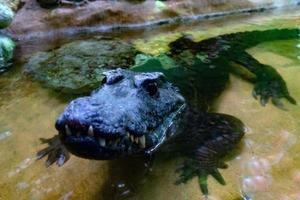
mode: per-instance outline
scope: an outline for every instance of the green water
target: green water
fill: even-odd
[[[67,39],[42,41],[42,45],[23,40],[20,44],[16,64],[12,70],[0,77],[0,138],[0,199],[125,199],[125,197],[119,197],[111,185],[119,180],[125,180],[132,193],[126,199],[199,199],[201,195],[196,178],[185,185],[177,186],[173,184],[177,178],[174,172],[176,165],[182,161],[177,159],[167,160],[158,155],[152,170],[145,176],[144,171],[139,170],[143,164],[136,160],[114,161],[94,161],[81,159],[74,156],[61,168],[55,167],[45,168],[43,161],[35,161],[35,153],[44,147],[38,139],[52,137],[56,132],[54,126],[55,119],[72,97],[68,97],[45,88],[23,75],[22,70],[22,65],[30,55],[36,51],[52,49],[77,37]],[[255,199],[300,199],[300,147],[299,143],[300,121],[300,107],[284,102],[288,111],[281,110],[270,104],[263,108],[251,95],[252,85],[236,76],[230,75],[230,83],[214,105],[214,111],[230,114],[242,120],[249,129],[241,145],[241,151],[228,161],[229,168],[221,171],[227,182],[227,186],[222,186],[209,178],[210,199],[239,199],[242,191]],[[279,13],[268,13],[260,15],[212,20],[203,23],[160,28],[155,30],[114,33],[118,37],[134,42],[139,49],[147,53],[156,54],[168,51],[167,44],[180,36],[182,32],[189,33],[198,41],[210,37],[222,34],[250,30],[259,30],[288,27],[297,28],[300,24],[300,16],[298,10]],[[275,67],[283,77],[292,96],[299,102],[300,96],[300,87],[298,83],[300,76],[300,71],[298,39],[282,41],[274,41],[260,44],[246,51],[262,63]]]

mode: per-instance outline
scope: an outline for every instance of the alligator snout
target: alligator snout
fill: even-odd
[[[127,145],[135,145],[141,148],[146,148],[146,142],[145,135],[141,133],[132,133],[129,127],[134,123],[129,121],[129,117],[126,112],[117,114],[110,109],[106,110],[109,106],[104,103],[96,104],[96,102],[91,103],[93,100],[89,98],[80,98],[71,103],[66,109],[64,113],[57,119],[56,124],[56,128],[61,136],[65,141],[70,138],[73,140],[81,140],[87,138],[97,141],[100,146],[110,148],[124,147]],[[92,107],[98,107],[97,109],[93,108],[89,108],[89,106],[83,106],[82,104],[94,105]]]

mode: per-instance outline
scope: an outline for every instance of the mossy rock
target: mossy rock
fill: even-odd
[[[12,21],[14,16],[14,13],[12,9],[7,5],[0,1],[0,27],[1,29],[4,28],[8,27]]]
[[[114,69],[119,67],[124,68],[128,68],[134,64],[134,58],[139,52],[129,44],[121,41],[104,38],[97,38],[81,41],[77,41],[69,43],[56,50],[49,52],[40,52],[31,57],[29,61],[25,66],[25,72],[31,75],[34,79],[39,81],[48,87],[67,93],[80,94],[89,92],[99,86],[103,78],[102,72],[109,69]]]
[[[3,4],[7,6],[13,10],[15,12],[22,7],[23,4],[24,6],[24,2],[21,1],[23,0],[0,0],[0,4]]]
[[[13,53],[16,45],[15,44],[13,40],[8,37],[4,36],[5,35],[0,35],[0,73],[2,73],[9,69],[9,68],[11,65],[11,61],[13,57]]]

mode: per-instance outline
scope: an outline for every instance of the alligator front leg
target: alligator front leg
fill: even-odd
[[[62,166],[63,164],[69,160],[70,156],[69,152],[67,150],[63,145],[60,140],[58,135],[55,135],[55,136],[49,139],[41,139],[41,142],[48,145],[49,146],[37,152],[37,159],[41,159],[47,156],[47,161],[46,159],[45,165],[48,167],[54,163],[55,163],[55,161],[58,166]]]
[[[220,184],[225,185],[225,181],[219,171],[218,168],[226,168],[227,166],[224,162],[224,158],[228,153],[234,149],[244,135],[244,126],[241,121],[231,116],[223,114],[208,113],[194,116],[189,120],[192,127],[185,140],[181,141],[186,145],[185,149],[190,149],[184,153],[188,158],[177,170],[180,174],[180,179],[175,183],[185,183],[196,175],[198,178],[200,188],[203,194],[207,196],[208,192],[207,179],[209,175],[213,176]]]
[[[284,98],[288,100],[291,104],[296,104],[295,99],[290,95],[285,82],[278,72],[273,68],[271,66],[265,65],[259,62],[245,51],[241,51],[237,52],[232,53],[239,56],[230,56],[231,60],[245,67],[256,76],[254,83],[253,95],[256,100],[259,96],[261,105],[265,106],[271,98],[272,103],[279,108],[284,109],[281,99]]]

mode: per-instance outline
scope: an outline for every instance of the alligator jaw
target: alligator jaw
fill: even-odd
[[[84,133],[76,132],[72,132],[70,127],[66,123],[64,133],[62,133],[63,137],[62,142],[67,146],[74,145],[72,144],[88,143],[90,146],[91,142],[95,148],[101,149],[103,151],[108,151],[117,153],[121,154],[119,156],[138,152],[143,153],[151,154],[157,150],[165,141],[166,139],[174,133],[169,133],[173,126],[178,124],[178,120],[181,120],[182,114],[186,108],[186,104],[183,104],[165,118],[161,124],[153,130],[141,136],[138,136],[127,131],[126,134],[119,135],[118,137],[111,138],[101,137],[95,134],[93,125],[89,125],[88,131]]]

